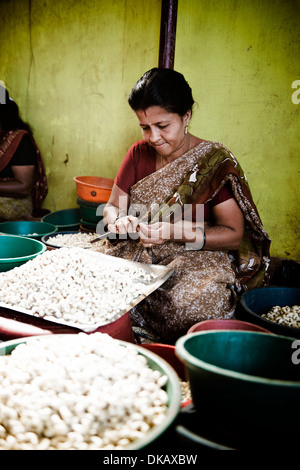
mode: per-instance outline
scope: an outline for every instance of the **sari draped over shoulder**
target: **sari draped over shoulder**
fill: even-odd
[[[233,315],[239,293],[252,288],[267,285],[268,281],[267,269],[269,262],[269,252],[270,240],[263,226],[256,207],[253,201],[246,177],[238,162],[229,150],[220,143],[203,141],[199,144],[161,169],[149,175],[131,187],[130,204],[146,206],[146,212],[142,218],[150,224],[162,219],[176,205],[183,207],[187,204],[203,204],[214,198],[223,186],[229,181],[233,195],[243,214],[245,222],[244,237],[237,251],[186,250],[185,244],[170,240],[161,245],[155,245],[151,248],[144,248],[139,240],[120,241],[115,247],[106,239],[101,250],[107,254],[145,263],[162,264],[174,269],[174,272],[163,285],[131,310],[131,316],[135,324],[150,330],[163,341],[175,341],[180,335],[185,334],[190,326],[199,321],[211,318],[229,318]],[[157,212],[153,211],[153,204],[157,206]]]
[[[25,200],[14,198],[2,198],[7,205],[7,212],[18,212],[18,210],[22,211],[22,202],[24,202],[24,211],[28,205],[29,201],[31,210],[38,211],[41,207],[42,203],[48,192],[48,188],[45,170],[39,149],[35,141],[29,132],[25,130],[18,129],[14,131],[9,131],[1,136],[0,141],[0,171],[6,168],[14,155],[21,141],[25,134],[28,134],[36,150],[37,156],[37,160],[34,179],[34,183],[32,193],[28,198],[22,198]],[[10,204],[15,207],[9,207]],[[17,207],[19,203],[20,207]]]

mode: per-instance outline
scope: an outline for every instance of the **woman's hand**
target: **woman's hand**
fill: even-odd
[[[165,222],[159,222],[152,225],[140,224],[139,227],[139,231],[140,239],[144,247],[150,247],[153,245],[159,245],[170,239],[172,230],[172,224]]]
[[[161,222],[156,223],[152,225],[148,225],[142,224],[139,225],[139,232],[141,241],[144,247],[148,247],[154,245],[159,245],[169,240],[172,240],[181,243],[201,242],[201,247],[203,244],[203,231],[197,232],[196,229],[195,223],[190,222],[186,221],[180,221],[175,223]]]
[[[139,219],[136,217],[132,216],[128,215],[130,216],[124,216],[117,219],[114,223],[110,224],[108,224],[108,230],[114,233],[119,234],[126,234],[124,233],[132,234],[137,232],[137,229],[139,225]]]

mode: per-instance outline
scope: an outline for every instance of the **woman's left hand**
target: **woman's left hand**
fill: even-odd
[[[153,245],[160,245],[166,241],[173,238],[173,225],[167,222],[159,222],[152,225],[148,225],[140,223],[139,227],[139,231],[140,239],[144,247],[150,247]]]
[[[185,221],[179,221],[175,223],[161,222],[155,223],[152,225],[139,224],[139,233],[141,241],[144,247],[148,247],[154,245],[159,245],[169,240],[172,240],[181,243],[189,242],[194,242],[197,236],[196,233],[196,228],[194,223]],[[201,237],[200,241],[202,242],[204,229],[201,233]]]

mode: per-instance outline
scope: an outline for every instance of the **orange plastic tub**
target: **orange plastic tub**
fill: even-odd
[[[107,178],[92,176],[78,176],[73,178],[76,184],[77,194],[80,199],[87,201],[101,203],[107,202],[110,196],[114,181],[115,180]]]

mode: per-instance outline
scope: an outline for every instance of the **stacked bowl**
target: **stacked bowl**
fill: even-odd
[[[103,218],[103,209],[105,204],[109,199],[114,181],[115,180],[107,178],[90,176],[78,176],[73,178],[76,184],[77,196],[77,204],[79,205],[81,217],[81,230],[91,232],[96,231],[97,225]]]

